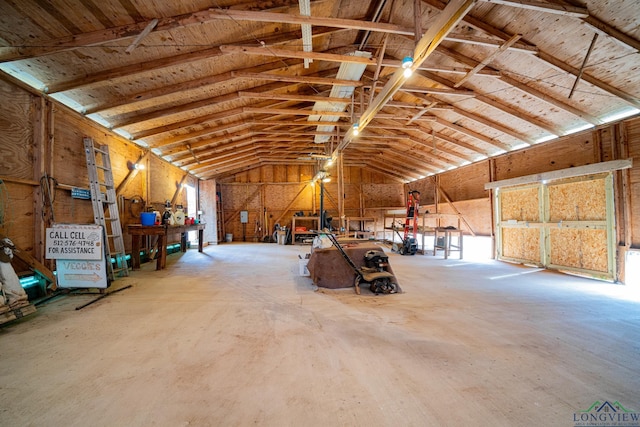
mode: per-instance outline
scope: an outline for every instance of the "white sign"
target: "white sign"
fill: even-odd
[[[103,260],[96,261],[90,260],[56,260],[56,266],[58,287],[65,288],[107,288],[107,277],[105,265]]]
[[[104,251],[103,244],[103,234],[101,225],[55,224],[50,228],[46,228],[46,247],[45,258],[50,259],[96,260],[102,260]]]

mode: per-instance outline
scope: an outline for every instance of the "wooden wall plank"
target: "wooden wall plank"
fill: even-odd
[[[561,140],[538,145],[502,156],[496,158],[496,181],[574,167],[594,163],[594,143],[592,133],[588,132],[571,136]]]

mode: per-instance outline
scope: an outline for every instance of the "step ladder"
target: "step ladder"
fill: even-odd
[[[122,228],[119,215],[108,146],[106,145],[95,146],[92,138],[85,137],[83,140],[85,151],[95,223],[102,226],[104,238],[104,251],[108,276],[111,282],[120,276],[128,276],[129,274],[124,244]],[[115,258],[115,265],[110,261]]]

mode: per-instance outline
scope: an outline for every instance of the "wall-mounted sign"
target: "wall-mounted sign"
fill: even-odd
[[[98,260],[103,259],[103,236],[102,227],[98,225],[66,224],[55,224],[50,228],[46,228],[46,247],[45,258],[50,259]]]
[[[46,228],[46,259],[56,259],[56,270],[58,286],[62,288],[107,288],[107,278],[106,265],[104,260],[103,231],[101,225],[89,224],[55,224],[50,228]]]

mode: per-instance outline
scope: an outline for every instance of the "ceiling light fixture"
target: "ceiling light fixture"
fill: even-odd
[[[411,68],[413,65],[413,58],[410,56],[405,56],[402,61],[402,67],[404,70],[403,75],[407,78],[411,76],[413,71]]]
[[[352,126],[353,134],[355,136],[357,136],[359,133],[359,125],[358,123],[354,123]]]

